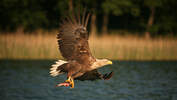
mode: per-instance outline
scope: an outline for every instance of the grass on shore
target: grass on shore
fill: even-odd
[[[117,60],[177,60],[177,39],[175,38],[162,38],[150,39],[146,39],[142,37],[130,36],[109,35],[107,36],[98,36],[100,37],[95,36],[90,37],[89,41],[92,54],[98,58],[105,58]],[[58,46],[56,36],[56,34],[52,34],[48,33],[43,34],[37,33],[39,34],[0,34],[0,59],[60,59],[62,58],[58,50]]]

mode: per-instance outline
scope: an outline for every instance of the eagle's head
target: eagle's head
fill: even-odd
[[[112,64],[112,61],[107,59],[96,59],[96,62],[93,63],[91,67],[93,68],[91,69],[97,69],[102,67],[106,65]]]

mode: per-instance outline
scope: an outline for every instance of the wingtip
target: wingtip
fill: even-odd
[[[105,79],[103,80],[107,80],[111,79],[114,73],[113,71],[111,72],[108,74],[109,73],[105,74],[104,74],[103,78]]]

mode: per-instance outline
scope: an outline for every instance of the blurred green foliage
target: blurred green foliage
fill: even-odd
[[[111,30],[117,29],[120,30],[124,30],[133,31],[141,33],[148,31],[152,34],[150,35],[168,34],[177,35],[177,15],[176,11],[177,5],[177,0],[0,0],[0,31],[13,31],[19,28],[23,28],[24,30],[29,31],[37,29],[57,29],[59,26],[59,19],[65,15],[69,12],[69,1],[72,1],[74,10],[79,7],[86,8],[93,13],[94,13],[100,18],[97,18],[98,24],[102,23],[104,14],[108,14],[109,18],[108,29]],[[151,14],[153,18],[152,25],[147,28],[149,22]],[[152,15],[152,11],[155,13]]]
[[[137,5],[133,2],[131,1],[133,0],[104,0],[106,1],[102,3],[102,7],[105,13],[111,13],[117,16],[122,15],[125,13],[129,13],[133,15],[138,16],[140,12],[139,10],[140,10]]]

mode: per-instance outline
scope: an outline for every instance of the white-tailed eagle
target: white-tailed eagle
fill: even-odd
[[[107,80],[111,78],[113,74],[113,72],[108,73],[106,74],[102,74],[97,71],[97,69],[102,67],[105,65],[112,64],[112,61],[105,59],[96,59],[91,53],[88,42],[89,34],[88,36],[87,26],[90,15],[89,12],[87,15],[86,12],[85,10],[82,16],[80,16],[80,11],[79,14],[76,16],[74,15],[70,17],[66,17],[66,19],[62,20],[62,22],[59,29],[59,33],[57,35],[58,43],[61,54],[64,58],[67,61],[59,60],[55,63],[57,64],[53,64],[50,70],[50,74],[51,76],[55,76],[59,75],[63,73],[67,73],[67,77],[68,79],[64,82],[57,85],[58,86],[69,86],[72,88],[74,88],[74,79],[77,80],[83,80],[81,81],[88,80],[93,80],[100,79]]]

